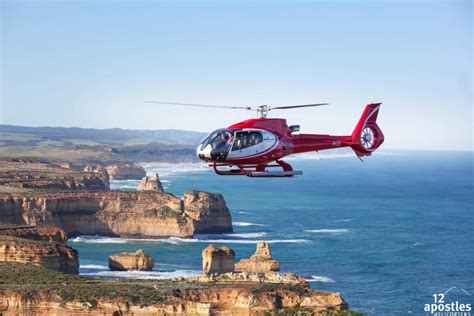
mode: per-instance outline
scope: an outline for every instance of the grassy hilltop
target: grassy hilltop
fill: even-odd
[[[0,125],[0,158],[32,158],[59,161],[63,160],[81,162],[102,162],[106,163],[123,162],[170,161],[193,161],[195,147],[206,134],[197,132],[178,130],[128,130],[116,128],[112,129],[95,129],[55,127],[27,127],[7,125]]]

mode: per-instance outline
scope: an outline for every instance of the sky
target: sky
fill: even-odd
[[[271,117],[286,117],[289,124],[301,124],[301,132],[343,135],[351,133],[365,105],[371,102],[383,102],[377,121],[385,134],[386,149],[473,150],[472,61],[472,1],[141,1],[1,1],[1,70],[0,123],[31,126],[70,126],[94,128],[159,129],[182,129],[208,132],[248,118],[255,117],[256,113],[246,111],[146,104],[146,100],[240,106],[263,104],[284,105],[326,102],[332,103],[325,107],[270,112]]]

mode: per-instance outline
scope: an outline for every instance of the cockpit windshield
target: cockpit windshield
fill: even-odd
[[[210,134],[201,144],[201,150],[204,150],[209,144],[211,147],[210,155],[213,160],[222,161],[226,158],[228,153],[232,147],[234,140],[234,135],[235,129],[219,129]]]

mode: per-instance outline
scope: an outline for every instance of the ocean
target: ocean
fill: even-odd
[[[179,195],[191,189],[222,193],[232,214],[234,233],[197,235],[192,239],[171,238],[162,240],[143,240],[88,236],[77,237],[69,240],[70,245],[80,251],[80,274],[87,275],[118,277],[159,278],[197,275],[201,273],[201,251],[210,243],[229,246],[236,251],[237,260],[248,257],[254,252],[257,240],[270,241],[273,257],[280,260],[282,272],[293,272],[306,278],[315,289],[341,292],[351,309],[372,315],[423,315],[425,304],[432,304],[436,293],[445,293],[445,302],[474,303],[474,255],[473,212],[474,198],[473,169],[474,157],[472,152],[381,151],[368,158],[362,164],[354,155],[340,154],[324,156],[305,155],[290,161],[296,170],[304,170],[304,175],[293,178],[261,179],[233,176],[217,176],[204,163],[192,164],[150,164],[145,166],[148,173],[158,172],[166,191]],[[140,247],[155,257],[155,272],[112,272],[107,269],[107,256],[120,251],[134,251]],[[113,189],[134,190],[139,181],[113,181]]]

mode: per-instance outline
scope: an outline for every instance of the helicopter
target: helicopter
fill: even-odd
[[[259,118],[249,119],[212,132],[200,142],[196,149],[196,154],[198,158],[206,162],[219,175],[242,175],[250,177],[291,177],[304,174],[303,172],[294,170],[290,164],[282,160],[287,155],[346,147],[350,147],[361,161],[363,156],[370,156],[384,141],[384,135],[376,122],[381,103],[373,103],[367,104],[351,135],[343,136],[335,136],[324,134],[299,134],[300,125],[287,125],[286,119],[278,118],[267,118],[268,112],[275,110],[322,106],[330,103],[321,103],[272,107],[268,105],[246,106],[226,106],[202,104],[153,101],[144,101],[148,103],[216,108],[239,109],[257,111]]]

